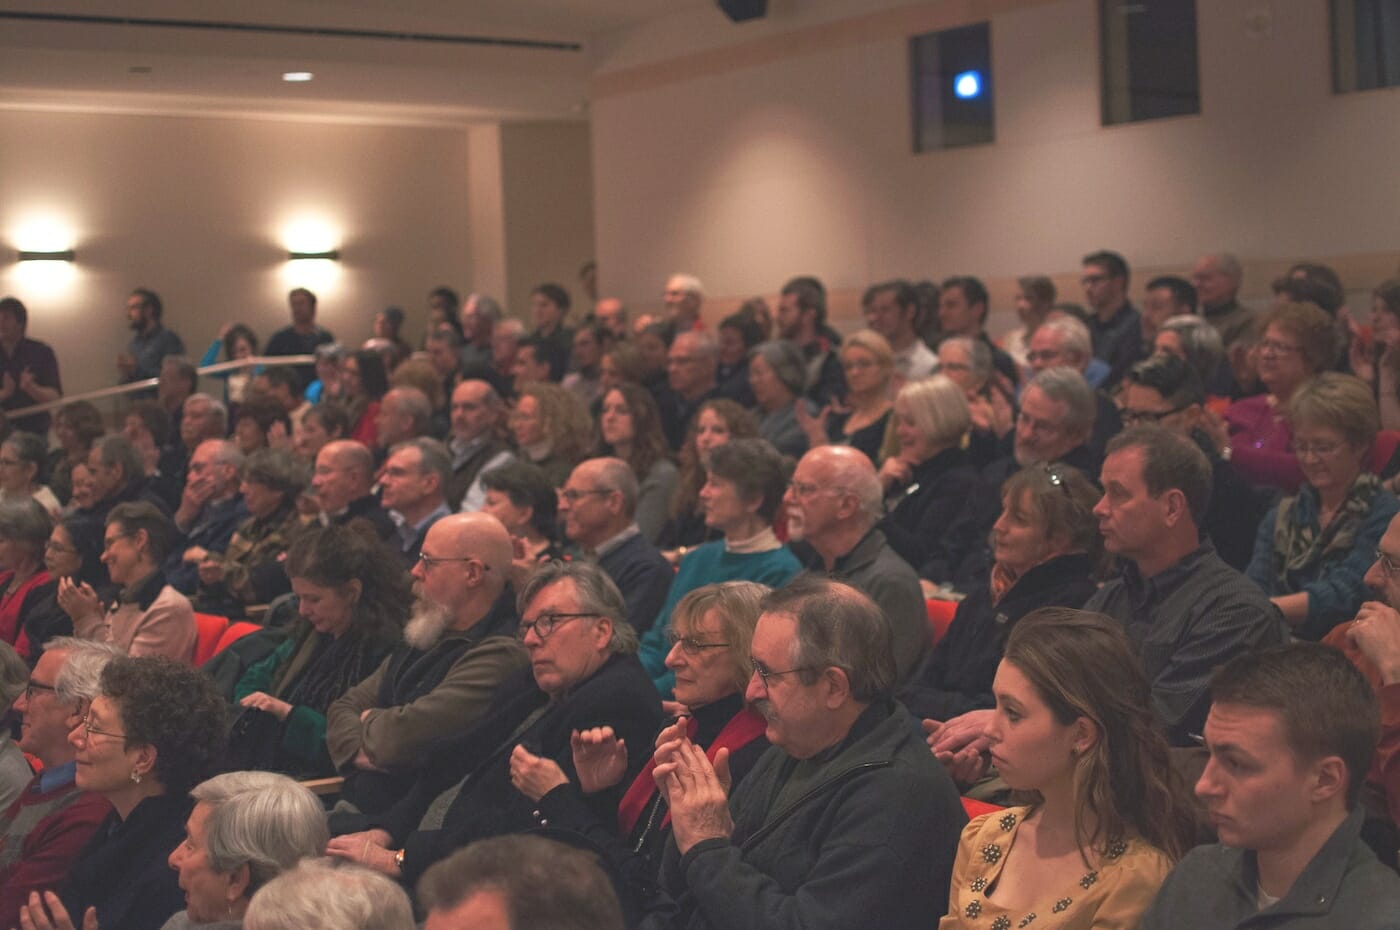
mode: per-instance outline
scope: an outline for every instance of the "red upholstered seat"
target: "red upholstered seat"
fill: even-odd
[[[245,621],[232,622],[221,636],[214,650],[215,655],[222,651],[235,641],[262,628],[259,624]]]
[[[926,603],[927,614],[931,629],[932,641],[935,646],[946,632],[953,619],[957,606],[956,602],[938,599],[928,599]]]
[[[1373,447],[1371,462],[1371,472],[1378,474],[1390,460],[1400,442],[1400,430],[1383,430],[1378,434]]]
[[[210,658],[217,650],[217,644],[229,625],[229,620],[225,617],[199,613],[195,613],[195,619],[197,630],[197,640],[193,660],[193,664],[197,666],[202,664]]]
[[[969,819],[1004,809],[1003,807],[985,802],[962,796],[961,801]]]

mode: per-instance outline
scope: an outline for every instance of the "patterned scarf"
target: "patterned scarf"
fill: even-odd
[[[1296,512],[1300,497],[1307,492],[1316,498],[1316,492],[1307,487],[1298,495],[1287,497],[1280,501],[1273,536],[1274,561],[1278,591],[1282,593],[1295,593],[1296,586],[1291,579],[1310,572],[1331,556],[1342,557],[1353,547],[1356,534],[1370,510],[1374,497],[1381,489],[1381,482],[1374,474],[1364,473],[1357,478],[1328,524],[1319,530],[1312,521],[1297,519]]]

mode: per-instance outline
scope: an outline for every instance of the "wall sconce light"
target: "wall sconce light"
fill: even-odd
[[[71,262],[75,261],[75,250],[47,251],[18,250],[18,258],[19,262],[32,261],[60,261]]]
[[[324,260],[337,261],[341,258],[339,250],[328,250],[326,251],[288,251],[288,260]]]

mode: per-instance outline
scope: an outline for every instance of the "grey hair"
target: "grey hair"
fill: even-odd
[[[796,637],[793,649],[793,665],[804,670],[800,673],[805,683],[813,683],[825,668],[837,667],[846,674],[854,701],[867,704],[893,697],[897,671],[895,659],[892,627],[879,606],[864,593],[853,587],[817,574],[804,574],[768,595],[760,606],[764,612],[789,615],[796,620]]]
[[[1034,386],[1040,389],[1048,399],[1064,404],[1067,409],[1063,428],[1071,435],[1081,435],[1087,438],[1092,431],[1097,411],[1097,403],[1094,392],[1079,370],[1066,366],[1056,366],[1039,372],[1027,382],[1027,387]]]
[[[285,450],[279,449],[261,449],[246,458],[242,471],[243,479],[283,493],[289,499],[294,498],[304,490],[309,482],[308,469],[304,463]]]
[[[1209,255],[1215,262],[1219,271],[1237,283],[1241,281],[1243,277],[1242,264],[1234,254],[1226,252],[1221,252]]]
[[[992,376],[993,362],[990,349],[983,340],[964,336],[952,336],[940,342],[940,350],[944,345],[962,349],[967,353],[970,372],[979,382],[984,382]]]
[[[388,402],[391,394],[400,411],[411,417],[415,435],[425,435],[430,428],[432,415],[432,404],[426,394],[418,388],[408,385],[402,385],[391,388],[381,401],[381,405]]]
[[[634,515],[639,492],[639,484],[634,471],[624,460],[612,457],[600,457],[588,460],[596,466],[598,480],[602,486],[599,490],[618,491],[622,497],[624,515],[630,518]]]
[[[475,298],[475,303],[473,307],[473,312],[480,317],[490,320],[494,323],[501,321],[503,314],[502,306],[495,298],[477,293],[468,296],[468,302]]]
[[[708,359],[718,359],[719,347],[717,339],[710,331],[701,331],[691,331],[683,332],[677,335],[675,341],[679,342],[683,339],[688,341],[695,352]]]
[[[685,273],[674,273],[668,279],[668,283],[673,281],[679,283],[682,290],[688,293],[703,297],[705,293],[703,285],[699,278],[693,274]]]
[[[94,442],[93,446],[98,452],[98,458],[102,465],[108,467],[117,466],[121,469],[124,481],[130,482],[144,476],[144,465],[140,454],[129,440],[118,434],[113,434],[102,437]]]
[[[608,645],[610,653],[627,655],[636,654],[639,643],[637,634],[627,619],[626,604],[616,584],[604,570],[591,562],[551,560],[539,565],[530,575],[520,590],[517,600],[517,614],[523,616],[529,604],[547,587],[566,580],[573,581],[581,612],[605,617],[611,621],[613,633]]]
[[[11,448],[22,462],[36,465],[35,480],[43,471],[47,462],[47,445],[41,437],[32,433],[20,431],[14,433],[4,440],[3,446]]]
[[[1219,331],[1204,318],[1183,313],[1169,318],[1161,324],[1158,331],[1176,333],[1187,363],[1200,374],[1203,383],[1208,383],[1224,360],[1225,350]]]
[[[44,644],[44,650],[49,653],[59,649],[68,654],[55,678],[55,697],[68,706],[91,700],[102,694],[101,679],[104,670],[110,661],[125,654],[113,644],[65,636],[51,637]]]
[[[243,930],[416,930],[411,904],[405,891],[393,880],[379,873],[354,865],[337,865],[335,861],[323,858],[305,860],[272,880],[254,895],[244,917]]]
[[[749,354],[751,359],[759,355],[772,369],[776,377],[796,396],[800,396],[804,393],[807,377],[807,367],[800,348],[794,342],[787,340],[770,340],[754,347]]]
[[[873,525],[884,516],[883,486],[873,466],[868,457],[847,447],[829,447],[839,455],[833,460],[833,484],[846,492],[856,496],[860,510],[860,515],[867,525]]]
[[[225,876],[245,864],[249,866],[248,896],[302,859],[320,856],[330,838],[323,804],[310,790],[285,775],[256,771],[235,771],[209,778],[190,791],[193,800],[209,804],[210,812],[206,824],[205,848],[211,870]]]
[[[525,337],[526,329],[525,324],[517,318],[511,317],[499,321],[495,328],[494,332],[517,341]]]
[[[1042,323],[1040,328],[1060,335],[1062,352],[1071,353],[1078,357],[1081,367],[1086,365],[1092,356],[1092,341],[1090,333],[1086,325],[1074,317],[1067,314],[1053,317]]]
[[[419,474],[436,473],[440,480],[440,487],[444,493],[450,481],[452,473],[452,461],[451,454],[443,443],[435,439],[420,436],[397,444],[390,449],[390,455],[409,449],[417,449],[420,455]]]
[[[29,550],[31,556],[41,559],[47,541],[52,531],[53,523],[47,511],[30,496],[0,504],[0,538],[17,543]]]
[[[188,405],[192,401],[207,404],[217,429],[211,430],[216,436],[221,436],[228,432],[228,409],[223,403],[207,393],[198,392],[190,395],[184,400],[184,405]]]
[[[208,439],[203,442],[217,443],[217,449],[214,460],[214,464],[231,466],[236,470],[241,470],[245,461],[245,456],[235,441],[227,439]]]
[[[8,710],[25,689],[29,678],[29,667],[9,643],[0,640],[0,709]]]

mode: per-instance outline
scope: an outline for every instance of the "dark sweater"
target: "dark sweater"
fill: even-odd
[[[159,930],[170,917],[185,906],[184,894],[178,884],[178,874],[168,866],[167,857],[185,835],[185,824],[194,803],[184,792],[148,798],[140,802],[123,822],[114,811],[102,822],[71,868],[68,882],[61,895],[66,910],[80,920],[88,907],[96,907],[99,926],[125,930]]]

